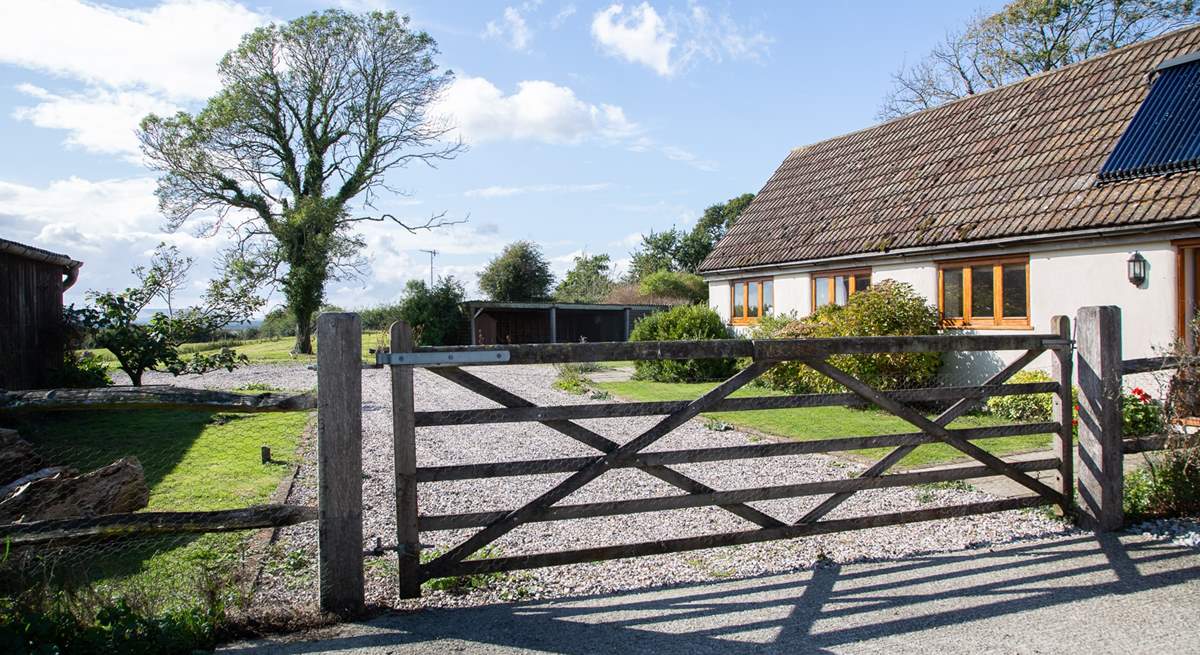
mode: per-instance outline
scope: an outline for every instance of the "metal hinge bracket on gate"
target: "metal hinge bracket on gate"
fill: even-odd
[[[506,350],[490,350],[486,351],[389,353],[385,352],[376,353],[376,364],[385,365],[448,366],[455,366],[471,364],[481,364],[502,363],[510,361],[510,353]]]

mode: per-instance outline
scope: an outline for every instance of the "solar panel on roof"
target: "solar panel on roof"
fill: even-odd
[[[1142,104],[1102,168],[1099,177],[1102,182],[1164,174],[1200,168],[1200,59],[1193,55],[1160,66],[1148,96]]]

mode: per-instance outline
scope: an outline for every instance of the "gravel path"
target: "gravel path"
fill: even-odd
[[[678,554],[542,569],[499,577],[468,593],[427,592],[421,603],[440,606],[474,605],[502,600],[549,598],[798,570],[823,560],[841,563],[902,557],[911,554],[986,547],[1019,539],[1067,532],[1069,528],[1037,511],[1011,512]],[[624,516],[528,524],[497,540],[498,554],[509,555],[614,544],[746,529],[749,524],[717,507]],[[590,455],[596,452],[540,425],[524,423],[423,428],[417,432],[418,459],[425,464],[447,464]],[[390,395],[387,370],[364,370],[364,534],[369,545],[377,537],[394,544],[394,524]],[[808,455],[678,466],[679,470],[719,490],[847,478],[863,467],[830,456]],[[423,515],[511,509],[535,497],[566,476],[562,474],[429,483],[419,487]],[[315,603],[315,524],[284,528],[279,541],[279,560],[268,566],[267,599]],[[832,513],[830,518],[890,512],[991,499],[980,491],[929,487],[862,491]],[[255,381],[283,389],[312,389],[316,373],[298,365],[263,365],[176,379],[173,383],[208,388],[235,388]],[[553,369],[545,366],[478,367],[473,372],[540,405],[590,402],[552,389]],[[637,470],[612,470],[567,498],[563,503],[591,502],[683,493]],[[419,410],[497,406],[420,368],[416,372],[416,403]],[[715,432],[693,419],[648,450],[743,445],[761,438],[734,431]],[[402,608],[412,603],[394,598],[395,566],[391,556],[367,559],[368,601]],[[653,424],[658,417],[581,420],[582,424],[620,443]],[[756,507],[784,521],[794,521],[820,500],[816,497],[752,503]],[[309,447],[291,503],[316,504],[313,452]],[[423,534],[425,544],[445,548],[464,540],[471,532],[459,530]],[[169,382],[152,375],[147,383]]]

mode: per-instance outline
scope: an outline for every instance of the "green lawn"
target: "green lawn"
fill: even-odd
[[[21,416],[12,422],[46,459],[87,471],[132,454],[142,463],[150,493],[148,511],[194,511],[239,508],[266,502],[298,458],[297,445],[309,416],[307,412],[239,414],[178,410],[129,410],[121,411],[73,412]],[[156,603],[166,606],[194,603],[200,581],[214,572],[233,570],[248,533],[214,533],[201,535],[180,535],[105,543],[104,547],[83,545],[73,552],[72,573],[84,575],[100,588],[154,594]],[[270,446],[274,463],[261,463],[260,446]]]
[[[835,406],[825,407],[705,413],[703,416],[755,431],[804,441],[856,436],[870,436],[917,431],[912,425],[883,411],[875,410],[861,410]],[[617,396],[634,401],[662,401],[695,399],[714,387],[717,383],[665,383],[638,381],[599,382],[595,385]],[[992,454],[1000,455],[1044,449],[1050,446],[1051,434],[1003,437],[973,441]],[[958,450],[943,444],[926,444],[919,447],[900,462],[901,468],[918,468],[966,459]],[[967,428],[1003,424],[1009,421],[988,416],[963,416],[949,425],[954,428]],[[786,395],[769,389],[744,388],[734,392],[733,397]],[[855,456],[876,461],[891,449],[877,448],[852,451]]]
[[[227,342],[209,343],[194,343],[184,344],[179,351],[185,356],[198,352],[211,352],[227,345],[233,348],[238,353],[246,355],[252,363],[311,362],[315,362],[316,355],[293,355],[291,351],[294,345],[294,337],[284,337],[272,339],[257,339],[231,344]],[[374,355],[369,351],[386,344],[389,336],[383,331],[365,331],[362,337],[362,357],[364,362],[374,363]],[[110,368],[117,369],[115,357],[106,349],[92,349],[91,351],[105,361],[110,362]],[[320,348],[314,339],[314,350]]]

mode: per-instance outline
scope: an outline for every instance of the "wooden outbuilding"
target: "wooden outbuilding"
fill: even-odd
[[[0,238],[0,389],[30,389],[48,387],[52,372],[62,365],[65,343],[63,325],[63,293],[76,282],[81,263],[67,256]]]
[[[464,305],[470,324],[470,345],[533,343],[565,343],[626,341],[635,323],[649,314],[666,309],[666,305],[577,304],[571,303],[467,301]]]

